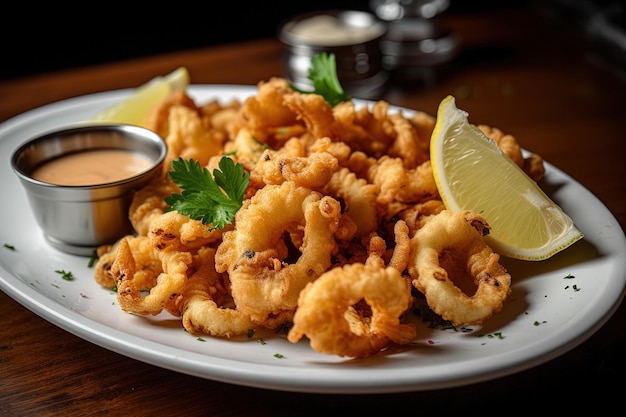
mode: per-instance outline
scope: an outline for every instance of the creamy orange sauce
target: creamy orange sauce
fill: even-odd
[[[31,176],[40,181],[60,185],[93,185],[111,182],[129,178],[149,168],[153,164],[147,157],[138,153],[121,149],[100,149],[96,150],[90,150],[62,156],[49,161],[36,168]]]

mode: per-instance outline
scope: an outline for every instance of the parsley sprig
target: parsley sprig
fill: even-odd
[[[203,224],[210,224],[210,230],[223,229],[226,224],[232,223],[236,213],[241,207],[246,189],[249,182],[249,173],[243,169],[242,164],[235,164],[231,158],[223,156],[219,162],[219,169],[214,169],[212,176],[207,168],[200,167],[200,163],[192,159],[188,160],[181,158],[172,161],[172,168],[168,175],[177,186],[182,189],[182,194],[172,194],[165,198],[165,202],[171,206],[167,211],[177,210],[180,214],[189,216],[192,220],[201,220]]]
[[[314,91],[304,91],[290,84],[290,88],[295,91],[306,94],[317,94],[323,96],[327,103],[334,107],[336,105],[342,102],[351,100],[351,96],[345,93],[339,81],[336,70],[336,62],[335,55],[331,53],[321,52],[312,57],[311,62],[311,66],[308,72],[308,77],[312,82]]]

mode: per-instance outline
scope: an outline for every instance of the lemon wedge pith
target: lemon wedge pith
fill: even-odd
[[[584,237],[567,214],[543,192],[536,182],[529,177],[507,156],[498,148],[496,143],[487,137],[475,126],[469,123],[467,113],[457,108],[453,96],[448,96],[440,103],[430,145],[433,174],[442,199],[447,208],[453,210],[472,210],[484,216],[492,228],[490,235],[485,238],[487,242],[496,252],[512,258],[526,260],[544,260],[565,249]]]
[[[122,101],[112,106],[101,111],[92,117],[92,120],[97,121],[138,125],[142,125],[154,107],[166,99],[168,95],[174,91],[182,91],[189,85],[190,79],[188,70],[184,67],[180,67],[167,75],[155,77],[139,87],[128,97]]]

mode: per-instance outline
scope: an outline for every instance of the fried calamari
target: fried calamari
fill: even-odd
[[[331,269],[303,289],[299,297],[298,306],[288,338],[292,343],[296,343],[304,336],[308,337],[312,346],[317,352],[360,358],[374,354],[394,343],[401,345],[410,343],[416,336],[416,330],[413,324],[402,323],[403,316],[412,304],[411,287],[407,281],[395,267],[385,267],[381,257],[372,254],[364,263],[355,263]]]
[[[392,110],[384,100],[358,106],[351,100],[332,107],[320,96],[293,91],[286,80],[278,77],[258,83],[257,93],[242,102],[200,104],[184,93],[176,93],[155,108],[145,125],[160,134],[169,144],[163,174],[135,194],[128,214],[136,233],[100,250],[93,278],[105,288],[117,287],[119,304],[124,311],[140,315],[155,315],[164,311],[178,318],[190,334],[230,338],[258,329],[289,328],[288,341],[295,343],[306,337],[314,351],[357,358],[375,354],[394,344],[407,345],[417,337],[416,326],[405,319],[419,291],[433,311],[456,325],[481,324],[502,309],[511,287],[511,278],[482,237],[490,228],[484,219],[475,213],[446,211],[437,189],[430,164],[429,143],[436,119],[424,112],[408,115]],[[170,209],[164,198],[181,190],[169,179],[170,162],[178,158],[193,159],[212,172],[226,155],[250,174],[243,202],[232,223],[219,231]],[[525,157],[515,137],[483,124],[480,128],[535,181],[543,176],[543,159],[534,153]]]
[[[455,325],[465,325],[480,324],[502,309],[503,303],[510,292],[511,277],[506,270],[499,262],[499,255],[488,246],[482,238],[488,234],[490,227],[482,216],[469,211],[455,212],[443,210],[429,220],[411,239],[411,252],[408,269],[414,286],[423,293],[431,309]]]

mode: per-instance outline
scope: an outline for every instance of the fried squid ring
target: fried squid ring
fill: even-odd
[[[142,126],[157,133],[162,137],[166,137],[169,133],[169,114],[172,107],[177,106],[184,106],[189,108],[198,113],[199,109],[192,97],[191,97],[183,90],[170,93],[168,97],[159,104],[153,108],[144,122]]]
[[[386,151],[395,138],[395,134],[392,123],[388,119],[385,111],[388,107],[388,103],[381,101],[375,102],[371,109],[367,106],[363,106],[357,110],[354,103],[350,101],[340,103],[333,108],[334,124],[333,128],[334,136],[331,137],[335,140],[344,142],[354,151],[359,151],[376,158],[386,153]]]
[[[287,80],[275,77],[258,83],[258,93],[244,101],[241,111],[244,124],[259,143],[267,143],[272,149],[278,149],[292,136],[305,134],[306,129],[302,121],[297,116],[285,103],[285,97],[291,94],[298,94],[289,88]]]
[[[238,309],[251,317],[254,322],[267,328],[274,329],[291,319],[297,303],[299,293],[306,284],[321,275],[331,265],[331,257],[338,246],[334,236],[341,214],[340,203],[334,199],[287,181],[281,185],[269,185],[258,191],[237,213],[235,220],[235,229],[225,233],[216,255],[216,271],[229,273],[232,297]],[[296,256],[290,255],[289,244],[295,246]],[[288,258],[298,258],[295,262],[289,263]]]
[[[224,154],[232,155],[236,161],[244,166],[246,170],[251,171],[254,169],[257,162],[262,154],[267,148],[264,144],[260,143],[252,134],[249,128],[241,127],[235,136],[225,143],[224,148]]]
[[[177,310],[174,304],[176,298],[182,291],[187,280],[187,269],[192,260],[190,252],[180,252],[171,247],[157,252],[163,271],[157,278],[155,286],[149,289],[149,293],[143,297],[140,289],[135,281],[136,267],[136,262],[127,239],[123,239],[119,244],[114,262],[111,268],[111,273],[117,284],[117,296],[119,305],[124,311],[141,315],[157,315],[164,309],[177,316]]]
[[[296,312],[293,319],[294,324],[288,334],[288,340],[295,344],[305,335],[310,341],[310,345],[317,352],[357,358],[365,357],[376,353],[395,343],[401,345],[410,343],[416,336],[416,329],[414,325],[401,322],[402,317],[412,304],[410,284],[395,267],[385,267],[382,258],[372,254],[364,264],[358,262],[329,270],[313,282],[307,285],[300,295]],[[359,305],[363,300],[369,308]]]
[[[329,137],[334,138],[333,131],[334,120],[332,107],[326,101],[323,96],[316,94],[303,94],[293,91],[283,96],[283,103],[296,114],[297,119],[303,121],[308,131],[316,138]]]
[[[265,150],[259,159],[255,167],[250,174],[250,181],[259,184],[281,184],[286,181],[293,181],[296,185],[316,190],[320,190],[327,184],[331,177],[338,167],[338,162],[336,158],[328,152],[323,151],[319,152],[313,152],[304,157],[292,156],[280,151]]]
[[[357,176],[347,168],[341,168],[333,174],[323,192],[344,202],[345,206],[344,211],[354,222],[357,226],[357,234],[359,237],[366,236],[377,228],[380,220],[376,202],[378,188],[372,184],[368,184],[366,180],[357,178]]]
[[[411,251],[408,269],[414,286],[423,293],[430,308],[444,319],[450,321],[455,325],[463,325],[480,324],[502,309],[503,302],[510,292],[511,277],[503,266],[499,264],[499,257],[485,242],[482,236],[487,235],[490,227],[482,216],[470,211],[453,212],[448,210],[443,210],[428,221],[411,239]]]
[[[248,317],[236,308],[232,308],[227,305],[230,297],[228,278],[223,274],[219,274],[215,269],[215,248],[206,248],[199,251],[194,261],[195,272],[191,274],[180,297],[176,300],[176,305],[181,313],[184,328],[192,335],[204,334],[219,337],[230,337],[247,334],[250,329],[254,329],[255,325]]]
[[[180,251],[187,251],[192,252],[203,246],[211,244],[216,244],[220,241],[222,232],[219,228],[212,230],[200,221],[191,219],[189,216],[183,215],[175,211],[170,211],[156,217],[152,220],[148,236],[155,248],[162,250],[168,247],[172,247]]]
[[[428,200],[421,203],[415,204],[397,213],[396,217],[402,220],[404,220],[409,228],[409,236],[412,237],[418,229],[419,229],[428,221],[433,217],[446,208],[442,200],[438,199],[434,199],[432,200]]]
[[[111,270],[117,256],[117,251],[122,241],[127,242],[135,263],[135,267],[133,279],[136,287],[141,291],[145,291],[155,286],[157,277],[163,272],[161,264],[155,249],[150,239],[145,236],[136,236],[128,235],[117,242],[109,248],[107,252],[100,254],[97,262],[94,268],[94,277],[97,283],[106,288],[115,288],[117,281],[116,277]]]
[[[396,133],[396,137],[393,143],[390,147],[387,152],[389,156],[402,158],[405,167],[412,169],[429,160],[429,140],[423,140],[419,135],[410,121],[400,114],[391,114],[388,119],[393,123],[394,129]],[[430,139],[429,135],[426,139]]]
[[[167,175],[161,175],[150,182],[145,186],[134,193],[129,210],[129,219],[134,229],[138,235],[146,236],[149,231],[151,221],[162,214],[170,206],[163,200],[170,194],[180,192],[180,189],[169,179]]]
[[[439,193],[434,178],[430,161],[425,162],[413,169],[406,169],[403,164],[402,159],[385,156],[378,159],[378,161],[369,168],[367,179],[372,183],[378,186],[380,190],[377,200],[380,205],[387,206],[391,206],[393,202],[399,202],[405,204],[412,204],[439,196]]]

